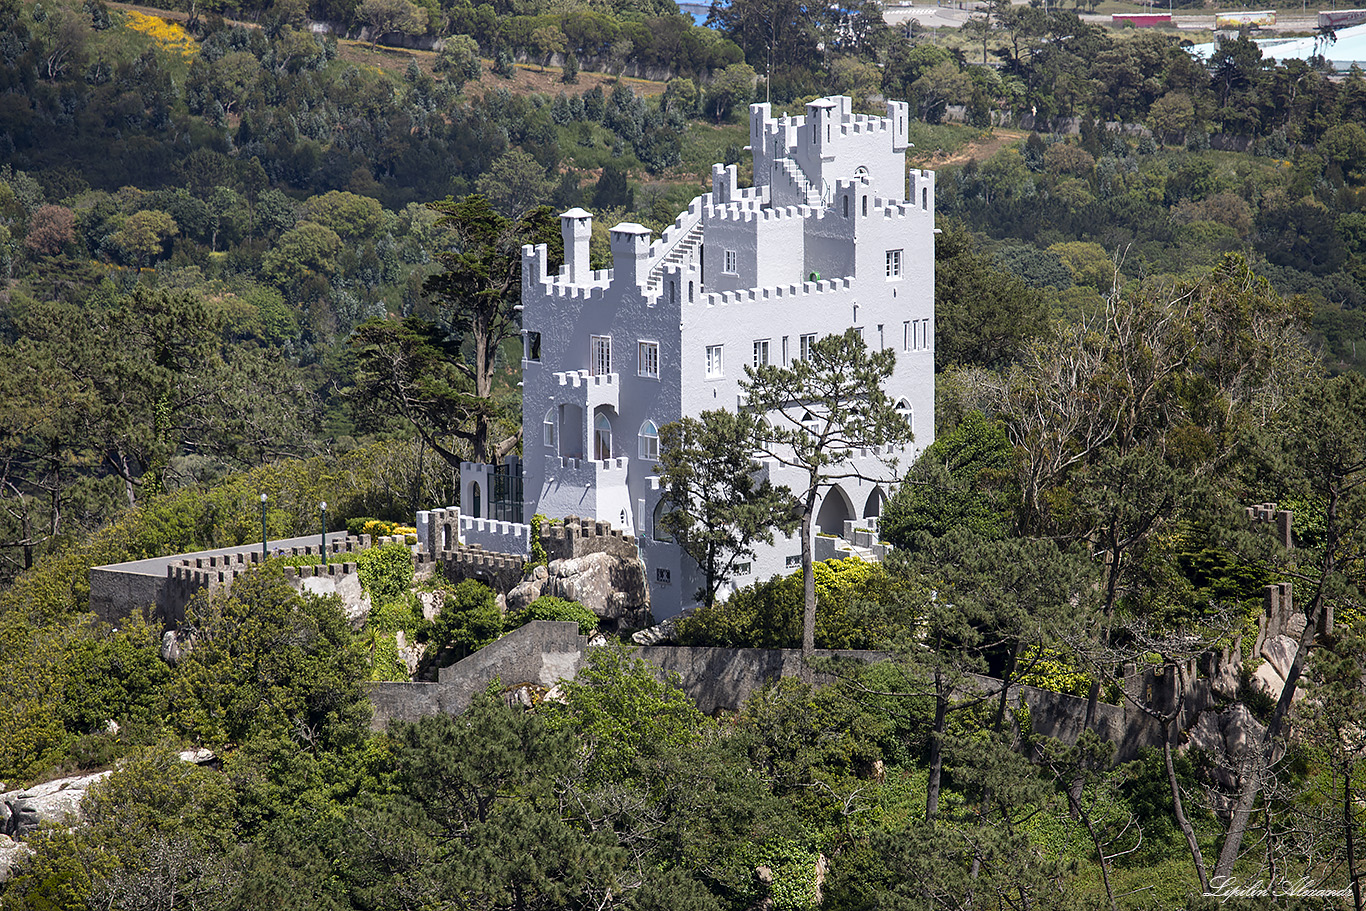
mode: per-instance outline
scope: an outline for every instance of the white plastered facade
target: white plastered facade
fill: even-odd
[[[578,208],[562,215],[566,265],[548,276],[546,246],[523,247],[523,390],[525,515],[576,516],[608,521],[636,536],[647,567],[654,616],[666,619],[690,604],[698,587],[695,567],[672,542],[657,539],[654,522],[660,508],[656,432],[666,423],[710,409],[737,407],[745,366],[761,358],[782,366],[801,356],[803,340],[859,328],[869,348],[894,348],[897,366],[885,389],[911,418],[916,442],[896,453],[902,470],[933,438],[934,370],[934,173],[905,169],[908,112],[905,103],[890,102],[887,117],[853,114],[848,97],[834,96],[809,103],[804,117],[773,117],[766,103],[749,109],[755,187],[739,189],[734,168],[713,167],[713,192],[697,197],[656,242],[641,225],[619,224],[611,232],[612,269],[593,271],[587,262],[592,215]],[[821,531],[841,536],[848,522],[879,515],[892,485],[882,452],[859,456],[855,464],[870,480],[847,480],[823,491],[816,522]],[[742,585],[799,567],[799,541],[781,537],[760,552],[733,584]],[[767,462],[770,479],[801,490],[805,480],[790,469]]]

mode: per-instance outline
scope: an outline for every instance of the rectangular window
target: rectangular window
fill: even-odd
[[[752,562],[743,562],[736,564],[734,569],[735,575],[749,575],[752,571]]]
[[[783,336],[781,343],[782,365],[787,366],[789,362],[789,353],[788,336]]]
[[[902,275],[902,249],[886,251],[886,276],[888,280],[892,280],[899,279]]]
[[[659,346],[657,342],[639,341],[638,346],[638,375],[641,377],[659,379]]]
[[[656,583],[662,585],[667,585],[671,583],[671,573],[669,569],[657,567],[656,572]]]
[[[611,336],[592,336],[591,365],[590,369],[593,376],[606,375],[612,373],[611,354]]]
[[[756,368],[769,365],[770,361],[769,357],[770,343],[769,339],[754,340],[753,347],[753,366]]]
[[[723,345],[706,346],[706,374],[707,378],[717,378],[723,376]]]
[[[801,554],[796,555],[791,555],[787,556],[785,562],[786,568],[791,569],[791,568],[801,566],[802,561]]]
[[[724,255],[723,272],[730,274],[736,274],[738,270],[737,267],[737,258],[736,251],[732,250],[725,250]]]
[[[801,360],[807,360],[810,356],[811,347],[814,343],[816,339],[816,334],[803,334],[800,338],[799,356]]]
[[[912,327],[911,321],[905,321],[903,324],[903,351],[910,351],[912,342],[911,339],[912,332],[911,325]]]
[[[546,412],[543,422],[543,442],[546,447],[553,449],[557,447],[556,422],[556,410],[553,408]]]
[[[524,356],[528,361],[537,362],[541,361],[541,333],[528,330],[525,334],[525,352]]]

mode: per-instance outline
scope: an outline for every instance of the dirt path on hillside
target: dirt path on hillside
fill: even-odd
[[[911,159],[915,165],[922,168],[935,169],[988,159],[1002,149],[1019,141],[1027,135],[1024,131],[997,128],[981,138],[972,140],[964,146],[950,153],[938,149],[926,155],[919,155]]]

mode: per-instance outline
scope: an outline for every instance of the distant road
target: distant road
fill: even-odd
[[[963,7],[928,5],[885,6],[883,14],[889,25],[900,26],[913,19],[918,21],[922,27],[934,29],[944,27],[959,28],[973,15],[976,4],[964,1]],[[1278,24],[1262,32],[1313,32],[1317,27],[1317,10],[1303,14],[1278,13]],[[1203,13],[1191,14],[1179,13],[1173,16],[1175,27],[1180,30],[1196,30],[1213,31],[1216,15]],[[1110,14],[1081,13],[1083,21],[1100,25],[1110,25],[1112,21]],[[1155,6],[1154,12],[1164,12],[1160,6]],[[1024,0],[1013,0],[1018,5],[1023,5]]]

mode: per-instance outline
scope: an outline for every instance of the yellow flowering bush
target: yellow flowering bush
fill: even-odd
[[[194,40],[179,23],[171,22],[135,11],[130,10],[125,13],[125,22],[128,27],[152,38],[165,48],[179,53],[186,58],[192,57],[197,48]]]

